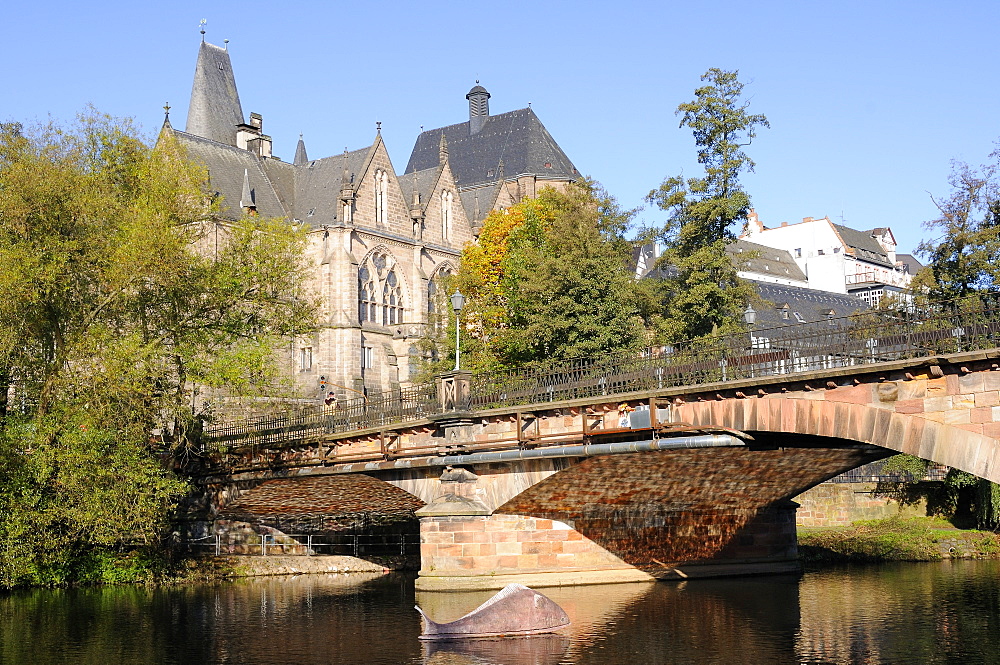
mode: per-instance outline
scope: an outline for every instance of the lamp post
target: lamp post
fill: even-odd
[[[749,347],[749,369],[751,378],[754,378],[754,360],[753,355],[755,344],[753,333],[753,327],[756,321],[757,312],[753,309],[752,304],[748,303],[747,307],[743,314],[744,321],[748,327]]]
[[[453,370],[458,371],[460,367],[460,348],[459,341],[460,324],[459,315],[465,303],[465,296],[456,289],[455,293],[450,298],[452,303],[452,307],[456,318],[456,337],[455,360],[455,366]]]

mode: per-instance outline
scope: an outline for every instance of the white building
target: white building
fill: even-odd
[[[832,223],[828,217],[817,219],[807,217],[797,224],[782,223],[779,227],[767,228],[761,223],[757,214],[751,210],[745,232],[741,238],[764,246],[787,251],[805,275],[810,288],[833,293],[849,293],[857,296],[872,306],[876,306],[885,294],[899,293],[906,289],[914,276],[909,270],[920,267],[914,260],[902,261],[896,256],[896,242],[890,228],[884,227],[863,231]]]

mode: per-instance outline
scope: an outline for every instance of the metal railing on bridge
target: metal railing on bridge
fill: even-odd
[[[426,383],[378,395],[339,401],[334,405],[311,407],[289,413],[259,417],[205,428],[206,439],[214,447],[242,446],[275,447],[317,438],[324,435],[417,420],[439,411],[436,384]]]
[[[261,534],[255,538],[233,537],[227,534],[214,534],[198,538],[190,538],[180,541],[176,546],[189,553],[198,554],[240,556],[306,556],[335,555],[359,557],[372,556],[402,556],[419,554],[419,535],[394,534],[384,535],[358,534]]]
[[[846,317],[760,329],[749,327],[745,332],[656,348],[631,356],[621,353],[549,363],[516,370],[473,374],[470,389],[470,409],[477,410],[740,380],[847,367],[1000,346],[1000,294],[980,294],[975,297],[893,310],[874,310]],[[343,432],[417,420],[441,412],[435,383],[425,383],[376,397],[342,402],[336,407],[321,407],[309,411],[207,427],[205,433],[209,447],[226,449],[243,446],[279,446]]]

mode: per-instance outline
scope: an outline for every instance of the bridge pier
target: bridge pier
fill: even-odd
[[[416,589],[424,591],[452,591],[501,588],[511,581],[540,587],[799,571],[794,515],[798,506],[787,498],[842,470],[885,454],[872,448],[753,450],[738,448],[694,449],[600,456],[575,461],[493,509],[486,505],[480,476],[464,468],[449,469],[442,477],[440,495],[420,510],[421,567]]]

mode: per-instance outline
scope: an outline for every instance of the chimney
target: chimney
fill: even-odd
[[[263,154],[262,153],[261,139],[265,139],[269,144],[270,138],[262,135],[262,116],[257,113],[250,113],[250,124],[238,124],[236,128],[236,146],[242,149],[251,151],[259,155]]]
[[[466,96],[469,101],[469,110],[470,118],[469,122],[470,134],[475,134],[479,132],[485,124],[489,116],[489,111],[488,100],[491,96],[486,89],[479,85],[475,85]]]

